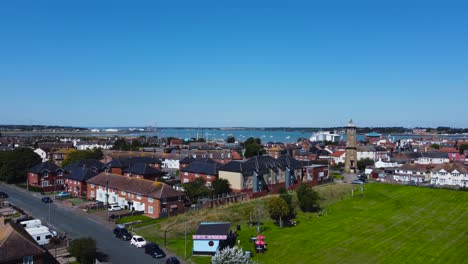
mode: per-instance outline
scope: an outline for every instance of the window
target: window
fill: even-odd
[[[199,176],[198,172],[197,174],[195,174],[196,177],[200,177]]]
[[[137,195],[137,199],[140,200],[142,199],[141,195]]]
[[[162,201],[163,204],[166,204],[167,202],[167,198],[163,198]]]
[[[126,192],[125,191],[121,191],[121,195],[126,195]]]
[[[38,242],[40,240],[40,236],[37,236],[36,239]]]
[[[53,237],[51,235],[47,235],[46,238],[47,239],[51,239]]]
[[[455,177],[457,177],[461,174],[457,173],[453,173],[451,174]]]
[[[95,196],[95,192],[93,191],[92,190],[90,194],[91,198],[94,198]]]
[[[446,172],[439,172],[440,175],[446,175]]]
[[[33,256],[26,256],[24,257],[23,258],[23,264],[33,264]]]
[[[178,196],[178,201],[181,201],[182,199],[182,197],[180,196]]]
[[[48,187],[49,185],[49,181],[43,181],[42,183],[42,187]]]
[[[63,174],[62,170],[61,172],[60,170],[57,174],[57,176],[62,176]]]
[[[95,185],[93,184],[89,185],[92,187],[90,188],[95,188]]]
[[[153,203],[154,199],[153,201],[153,198],[148,197],[148,201],[149,203]]]
[[[188,172],[184,172],[184,175],[187,176],[188,176]]]
[[[43,174],[43,177],[48,177],[48,172],[46,170]]]
[[[148,207],[148,212],[149,214],[153,214],[153,207],[151,206]]]

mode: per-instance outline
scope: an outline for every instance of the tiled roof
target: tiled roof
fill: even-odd
[[[0,226],[0,263],[10,263],[9,261],[21,259],[26,256],[34,256],[46,254],[46,250],[39,246],[29,234],[21,227],[17,225],[13,224],[7,224],[4,226]]]
[[[41,173],[45,171],[52,172],[56,172],[63,169],[51,162],[47,161],[45,161],[29,169],[30,170],[28,171],[36,174]]]
[[[399,170],[413,171],[422,172],[427,172],[434,166],[424,164],[408,163],[405,164],[398,168],[396,169]]]
[[[335,151],[335,152],[330,155],[330,156],[335,157],[340,157],[344,154],[345,154],[346,151]]]
[[[147,164],[143,163],[137,163],[139,164],[130,165],[125,171],[125,172],[133,174],[148,176],[153,175],[161,176],[167,174],[163,172],[155,168],[154,168]]]
[[[123,176],[115,174],[107,173],[102,173],[87,181],[88,183],[106,187],[108,183],[109,188],[141,195],[161,200],[161,199],[174,197],[185,196],[184,193],[176,190],[164,183],[141,179]]]
[[[448,172],[452,172],[456,170],[457,171],[463,174],[468,174],[468,167],[462,163],[456,162],[449,162],[451,163],[447,163],[441,164],[435,167],[432,171],[434,172],[438,172],[443,169],[444,170]]]
[[[64,168],[64,169],[68,171],[71,170],[76,167],[85,168],[95,168],[98,170],[103,170],[103,169],[105,165],[98,160],[94,159],[85,159],[76,162]]]
[[[231,161],[223,165],[218,168],[218,171],[224,171],[241,173],[242,175],[247,176],[253,175],[254,171],[254,170],[249,164],[242,161]]]
[[[98,173],[91,170],[91,169],[83,167],[73,167],[72,169],[71,167],[70,173],[65,176],[65,178],[77,181],[84,182],[98,175]]]
[[[186,172],[203,174],[210,175],[217,175],[218,170],[217,169],[219,165],[216,162],[215,164],[196,161],[191,163],[186,167],[181,169],[181,171]]]

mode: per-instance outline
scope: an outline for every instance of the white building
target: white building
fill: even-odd
[[[449,153],[439,152],[425,152],[421,153],[421,156],[415,159],[415,163],[420,164],[441,164],[450,162],[450,160],[448,154]]]
[[[419,164],[411,163],[407,163],[396,169],[394,174],[393,177],[394,180],[400,182],[414,182],[419,183],[426,182],[430,180],[430,168],[432,168],[428,165]]]
[[[316,133],[315,133],[310,137],[310,141],[314,142],[323,141],[339,142],[339,141],[341,137],[339,134],[329,131],[320,131]]]
[[[431,172],[431,184],[436,185],[442,186],[446,185],[449,186],[453,186],[468,187],[468,167],[461,163],[445,163],[437,166]]]
[[[383,161],[382,160],[382,159],[380,159],[374,164],[375,168],[387,168],[398,167],[402,166],[397,162]]]
[[[162,161],[162,168],[173,169],[179,169],[180,167],[180,160],[175,158],[171,159],[172,158],[167,158]]]
[[[77,150],[85,150],[102,149],[107,150],[112,148],[113,146],[113,144],[109,142],[89,141],[74,141],[74,146],[75,146]]]

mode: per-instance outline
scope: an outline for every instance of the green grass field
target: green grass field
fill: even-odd
[[[327,214],[319,217],[315,214],[299,213],[296,227],[279,228],[264,217],[263,233],[268,244],[268,251],[264,254],[255,255],[253,259],[259,263],[412,263],[468,263],[468,192],[424,188],[409,186],[401,186],[377,184],[366,184],[363,195],[357,190],[353,199],[349,194],[342,196],[343,190],[337,192],[338,184],[319,189],[320,193],[327,198],[324,202]],[[263,198],[255,201],[216,210],[216,218],[209,212],[200,212],[188,217],[190,238],[198,220],[205,217],[207,221],[228,221],[234,224],[241,223],[242,227],[239,238],[244,249],[253,251],[253,246],[247,239],[256,235],[256,229],[247,227],[244,215],[240,214],[236,217],[232,212],[240,212],[252,207],[262,207]],[[183,233],[170,234],[168,247],[183,257],[184,253]],[[143,234],[161,243],[161,224],[140,230]],[[209,263],[209,258],[188,257],[194,263]],[[188,239],[188,253],[190,254],[192,240]],[[185,219],[171,219],[175,225]]]

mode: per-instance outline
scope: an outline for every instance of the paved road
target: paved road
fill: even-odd
[[[29,212],[33,217],[37,218],[46,223],[50,223],[59,232],[66,232],[68,236],[73,238],[88,237],[93,237],[97,242],[97,246],[99,251],[109,256],[111,262],[116,264],[121,263],[164,263],[165,259],[154,259],[150,256],[144,253],[144,249],[134,247],[130,245],[128,241],[124,241],[114,238],[111,228],[105,227],[89,218],[85,213],[81,214],[70,208],[61,207],[54,204],[47,204],[40,202],[40,195],[18,190],[7,185],[0,184],[0,191],[5,191],[10,195],[7,200],[24,210]],[[49,217],[49,205],[50,205],[50,222],[48,221]]]

